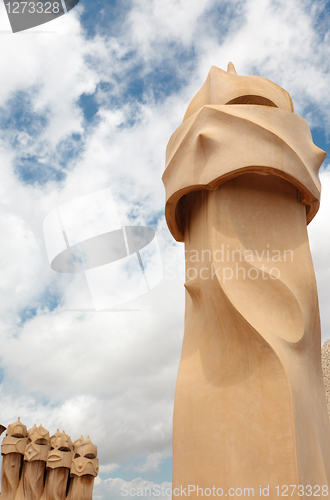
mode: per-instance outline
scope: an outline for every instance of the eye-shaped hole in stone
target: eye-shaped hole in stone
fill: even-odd
[[[12,435],[12,437],[17,438],[24,438],[23,434],[21,433],[16,433]]]
[[[256,95],[244,95],[231,100],[226,105],[244,104],[251,105],[259,105],[264,106],[277,107],[272,101],[264,97]]]
[[[61,447],[60,446],[59,451],[67,452],[69,452],[72,450],[68,447]]]
[[[43,438],[40,438],[36,440],[35,443],[35,444],[40,445],[47,445],[48,443],[48,441],[47,440]]]
[[[75,453],[74,458],[79,458],[80,456],[80,454],[79,453]]]
[[[85,455],[85,458],[91,459],[95,459],[96,457],[97,456],[92,453],[89,453]]]

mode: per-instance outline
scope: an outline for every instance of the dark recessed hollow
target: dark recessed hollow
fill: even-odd
[[[35,444],[40,445],[47,445],[48,443],[47,439],[43,438],[39,438],[41,439],[37,439],[35,442]]]
[[[244,95],[231,100],[226,105],[239,104],[258,105],[274,107],[277,107],[272,101],[264,97],[256,95]]]

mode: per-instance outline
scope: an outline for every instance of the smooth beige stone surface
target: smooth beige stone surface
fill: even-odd
[[[22,460],[22,456],[18,453],[10,453],[3,456],[2,462],[1,475],[1,500],[14,500],[18,489],[20,477],[19,477]]]
[[[313,145],[307,123],[290,110],[256,104],[206,105],[199,95],[197,103],[202,109],[190,109],[193,113],[173,135],[169,143],[167,168],[163,177],[167,194],[167,222],[175,238],[186,243],[186,297],[185,330],[175,396],[173,427],[173,489],[194,485],[205,490],[214,486],[228,492],[230,488],[254,488],[254,498],[261,498],[260,485],[270,488],[269,498],[277,498],[276,486],[295,485],[330,486],[330,428],[322,378],[319,310],[316,285],[306,226],[318,206],[319,192],[318,169],[325,154]],[[274,96],[260,91],[260,95],[276,102]],[[296,489],[291,498],[305,498]],[[201,496],[191,490],[190,498]],[[220,89],[212,94],[220,96]]]
[[[94,477],[89,475],[83,476],[77,476],[70,482],[70,486],[68,495],[67,500],[90,500],[92,497],[93,487],[94,481]]]
[[[293,112],[294,110],[293,103],[288,92],[273,82],[263,77],[251,75],[244,76],[237,75],[236,71],[233,64],[229,62],[227,72],[215,66],[211,67],[209,74],[204,84],[190,103],[184,118],[184,122],[204,105],[213,105],[238,103],[245,104],[263,104]]]
[[[1,473],[1,500],[69,500],[92,500],[94,480],[98,473],[97,447],[91,442],[89,436],[85,441],[82,437],[74,443],[64,431],[60,434],[59,430],[51,437],[45,428],[35,425],[28,432],[25,425],[19,420],[13,424],[9,425],[1,446],[1,453],[3,457]]]
[[[59,467],[59,468],[48,470],[46,478],[46,482],[45,486],[44,495],[42,496],[42,500],[66,500],[67,488],[68,483],[69,479],[69,469],[65,467]],[[90,495],[90,499],[93,497]]]

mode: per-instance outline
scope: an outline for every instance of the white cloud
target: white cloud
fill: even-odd
[[[330,311],[328,305],[329,301],[330,281],[330,251],[329,247],[330,235],[329,215],[330,213],[330,170],[328,165],[328,169],[321,174],[322,190],[320,210],[309,226],[308,230],[315,271],[317,280],[322,331],[322,344],[330,337]]]
[[[115,463],[110,463],[112,464],[102,465],[100,466],[99,470],[100,474],[108,474],[116,470],[120,467],[119,465]]]
[[[135,0],[128,16],[128,22],[133,43],[138,44],[139,49],[143,55],[148,59],[151,55],[157,59],[157,48],[163,44],[167,44],[172,41],[176,41],[185,47],[188,48],[195,43],[196,31],[198,32],[198,24],[202,15],[211,7],[216,4],[215,0],[207,0],[202,3],[197,0],[169,0],[165,3],[158,0]]]
[[[145,459],[143,462],[135,466],[134,465],[134,470],[139,473],[141,473],[158,470],[159,465],[163,458],[162,454],[160,453],[150,453]],[[156,427],[155,425],[154,428]]]
[[[145,497],[149,498],[156,497],[161,500],[170,500],[172,496],[171,493],[171,483],[165,482],[158,484],[138,478],[131,481],[125,481],[119,478],[115,478],[113,479],[109,479],[102,481],[98,479],[95,486],[93,496],[95,500],[107,499],[118,500],[123,500],[125,497],[130,499],[133,497],[137,497],[141,498]]]

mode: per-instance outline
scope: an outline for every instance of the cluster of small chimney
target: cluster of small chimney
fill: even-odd
[[[41,424],[38,428],[35,424],[30,430],[18,418],[17,422],[9,425],[1,446],[2,463],[1,476],[1,491],[0,500],[92,500],[94,480],[98,473],[97,446],[92,443],[89,437],[85,440],[81,437],[76,441],[72,443],[70,436],[58,430],[52,437]],[[0,435],[5,431],[5,427],[0,426]]]

